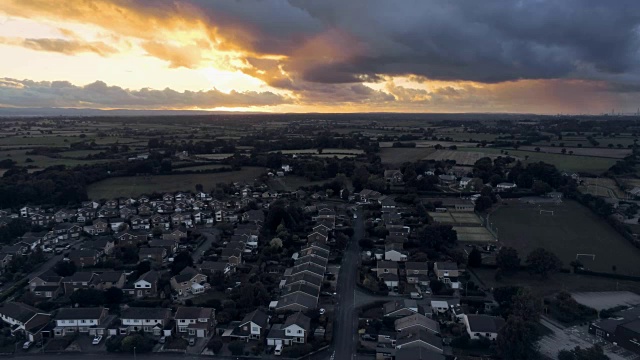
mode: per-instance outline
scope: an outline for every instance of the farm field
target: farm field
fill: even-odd
[[[537,248],[542,247],[554,253],[562,260],[564,267],[569,267],[569,263],[576,258],[577,254],[594,254],[596,259],[592,261],[585,257],[579,257],[585,267],[591,270],[602,272],[612,272],[612,267],[616,265],[616,273],[640,276],[640,249],[636,248],[620,235],[605,222],[594,214],[587,208],[574,201],[565,201],[558,205],[532,205],[523,203],[518,200],[511,200],[491,214],[489,220],[498,231],[498,240],[505,246],[511,246],[518,250],[521,258],[525,259],[529,252]],[[540,214],[541,209],[554,211],[553,215],[546,213]]]
[[[380,155],[382,163],[391,164],[401,164],[405,162],[412,162],[417,161],[423,159],[436,151],[432,148],[380,148]]]
[[[88,195],[90,199],[104,199],[122,197],[131,197],[158,192],[195,191],[195,184],[202,184],[205,191],[211,191],[217,183],[224,183],[240,181],[252,182],[256,178],[263,173],[266,169],[259,167],[245,167],[238,171],[209,174],[193,174],[159,175],[148,177],[141,176],[119,177],[110,178],[90,185],[88,188]]]
[[[561,171],[569,171],[590,173],[599,174],[604,172],[616,163],[616,159],[584,156],[543,153],[517,150],[507,150],[509,155],[513,157],[520,158],[524,165],[531,162],[537,162],[541,161],[555,165]],[[481,152],[487,154],[494,154],[495,157],[500,155],[500,149],[494,148],[465,148],[460,150],[471,152]],[[528,156],[528,160],[524,160],[525,156]]]
[[[331,148],[322,149],[321,155],[330,154],[338,154],[357,155],[365,153],[360,149],[343,149]],[[283,154],[305,154],[312,155],[319,154],[317,149],[295,149],[291,150],[284,150],[270,151],[273,153],[279,152]]]
[[[621,190],[613,179],[605,178],[584,178],[580,180],[585,184],[579,187],[579,189],[581,192],[590,194],[596,196],[612,198],[618,198],[622,199],[626,198],[626,194]]]
[[[415,143],[417,148],[431,148],[436,145],[440,145],[444,147],[454,146],[461,147],[466,147],[475,146],[476,143],[468,142],[439,141],[427,140],[417,140],[415,141],[399,141],[402,143]],[[393,147],[393,142],[379,142],[379,148],[389,148]]]
[[[14,150],[0,151],[0,160],[7,159],[11,159],[17,162],[21,166],[29,165],[41,168],[45,168],[51,166],[63,165],[68,166],[73,166],[112,161],[113,160],[81,160],[65,158],[52,158],[41,155],[27,155],[26,152],[30,150],[21,149],[23,150]],[[26,163],[26,159],[31,159],[33,162]]]
[[[480,159],[484,157],[488,157],[495,158],[499,156],[499,152],[496,153],[492,152],[484,152],[485,149],[474,151],[463,151],[467,148],[460,150],[438,150],[430,154],[423,159],[428,160],[455,160],[457,165],[472,165]]]
[[[206,164],[208,165],[191,166],[187,167],[175,168],[172,170],[176,172],[183,171],[192,171],[211,170],[218,169],[226,167],[230,167],[228,166],[217,164]]]
[[[572,151],[573,155],[601,157],[618,158],[623,158],[631,153],[631,149],[614,149],[604,148],[582,147],[572,147],[570,148],[566,148],[567,152]],[[563,148],[558,146],[554,147],[552,146],[539,146],[540,152],[547,153],[561,154]],[[518,150],[531,151],[535,151],[536,146],[521,146]]]
[[[288,175],[283,177],[275,177],[270,179],[268,183],[270,189],[277,191],[294,191],[301,187],[305,187],[317,185],[322,185],[331,182],[333,179],[322,180],[318,181],[311,181],[301,176],[292,175]]]

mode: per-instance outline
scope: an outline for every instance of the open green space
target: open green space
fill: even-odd
[[[605,172],[616,162],[616,159],[585,156],[556,154],[537,152],[514,150],[506,150],[509,155],[519,158],[525,164],[533,162],[543,162],[551,164],[562,171],[584,172],[598,174]],[[488,154],[495,154],[500,155],[501,149],[493,148],[462,148],[458,150],[474,152],[480,152]],[[524,157],[528,157],[526,161]]]
[[[265,172],[265,169],[260,167],[245,167],[238,171],[208,174],[186,174],[142,176],[117,177],[111,178],[92,184],[88,188],[88,194],[90,199],[104,199],[122,197],[133,197],[145,194],[182,191],[195,191],[196,184],[202,184],[205,191],[211,191],[217,183],[225,183],[242,181],[247,182],[251,182],[260,175]]]
[[[568,268],[571,261],[575,260],[578,254],[592,254],[596,256],[593,260],[588,256],[580,255],[579,259],[587,269],[600,272],[615,272],[622,274],[640,276],[640,249],[635,247],[619,234],[603,220],[592,213],[589,209],[574,201],[564,201],[558,205],[548,205],[526,204],[519,200],[506,201],[506,203],[490,215],[489,222],[498,229],[498,241],[504,245],[516,248],[523,260],[533,250],[540,247],[547,249],[555,254],[562,260],[564,267]],[[540,213],[540,209],[553,211],[553,215],[547,212]]]
[[[389,164],[401,164],[405,162],[414,162],[423,159],[434,152],[436,150],[432,148],[380,148],[380,155],[382,163]]]

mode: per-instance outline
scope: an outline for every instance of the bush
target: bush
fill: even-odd
[[[232,355],[236,356],[243,355],[244,351],[245,342],[243,341],[234,341],[230,343],[228,347],[232,354]]]
[[[297,358],[308,354],[313,351],[313,347],[309,344],[305,344],[301,345],[295,345],[283,349],[283,356],[293,358]]]
[[[211,339],[207,345],[207,348],[216,354],[218,354],[222,347],[223,347],[223,343],[221,340],[221,339],[215,337]]]

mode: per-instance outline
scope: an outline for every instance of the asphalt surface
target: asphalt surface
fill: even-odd
[[[208,250],[211,246],[213,242],[219,240],[219,230],[216,228],[200,228],[199,230],[206,239],[205,241],[192,252],[192,258],[194,263],[198,263],[202,256],[202,252]]]
[[[359,241],[364,235],[364,224],[362,210],[357,211],[358,218],[353,221],[354,234],[345,251],[340,269],[337,290],[339,298],[339,302],[336,306],[336,319],[333,336],[335,340],[334,345],[335,352],[332,354],[332,358],[338,360],[343,360],[355,358],[357,345],[357,328],[358,318],[355,306],[356,277],[358,276],[358,267],[360,256]]]

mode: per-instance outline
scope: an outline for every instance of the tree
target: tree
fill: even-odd
[[[149,352],[153,349],[154,343],[151,339],[139,334],[133,334],[128,336],[127,336],[122,340],[121,347],[121,351],[126,352],[132,353],[135,347],[136,353],[142,353]]]
[[[534,250],[527,256],[526,263],[528,267],[530,273],[540,275],[541,277],[546,279],[550,274],[558,271],[562,268],[562,263],[556,255],[550,252],[543,248],[539,248]]]
[[[490,208],[493,204],[493,203],[492,199],[488,196],[481,196],[476,200],[475,207],[475,211],[482,212]]]
[[[519,317],[528,322],[538,322],[542,311],[542,299],[537,297],[527,288],[520,288],[517,293],[512,299],[513,303],[511,308],[513,316]]]
[[[561,350],[558,354],[558,360],[608,360],[610,359],[604,352],[603,348],[600,345],[596,344],[589,348],[582,349],[582,348],[578,346],[571,350]]]
[[[207,348],[213,352],[214,354],[218,354],[220,350],[221,350],[223,346],[223,342],[218,338],[212,338],[207,345]]]
[[[77,270],[77,268],[74,262],[70,261],[60,261],[54,266],[53,270],[56,274],[62,277],[70,276],[74,274]]]
[[[114,286],[113,286],[108,289],[104,291],[104,298],[106,303],[109,304],[119,304],[121,303],[124,296],[124,294],[122,290]]]
[[[193,266],[193,260],[191,256],[188,252],[183,251],[174,257],[174,260],[171,265],[171,272],[174,276],[175,275],[179,274],[184,268],[191,266]]]
[[[151,270],[151,263],[148,261],[142,261],[137,264],[136,269],[137,274],[140,275],[145,273]]]
[[[480,251],[475,247],[474,247],[470,253],[468,257],[468,266],[476,268],[482,265],[482,255]]]
[[[87,307],[105,305],[105,295],[102,291],[95,289],[78,289],[71,294],[70,297],[71,302],[80,306],[81,307]]]
[[[270,242],[271,249],[272,248],[278,249],[282,248],[283,244],[282,240],[280,238],[274,237]]]
[[[518,271],[520,267],[520,259],[517,252],[514,248],[510,247],[502,247],[499,251],[496,257],[496,264],[499,270],[503,273],[510,274],[514,273]]]
[[[499,332],[496,342],[496,349],[499,355],[504,359],[509,359],[530,360],[539,358],[536,346],[537,335],[532,323],[528,323],[522,318],[514,316],[510,316],[506,323]]]

